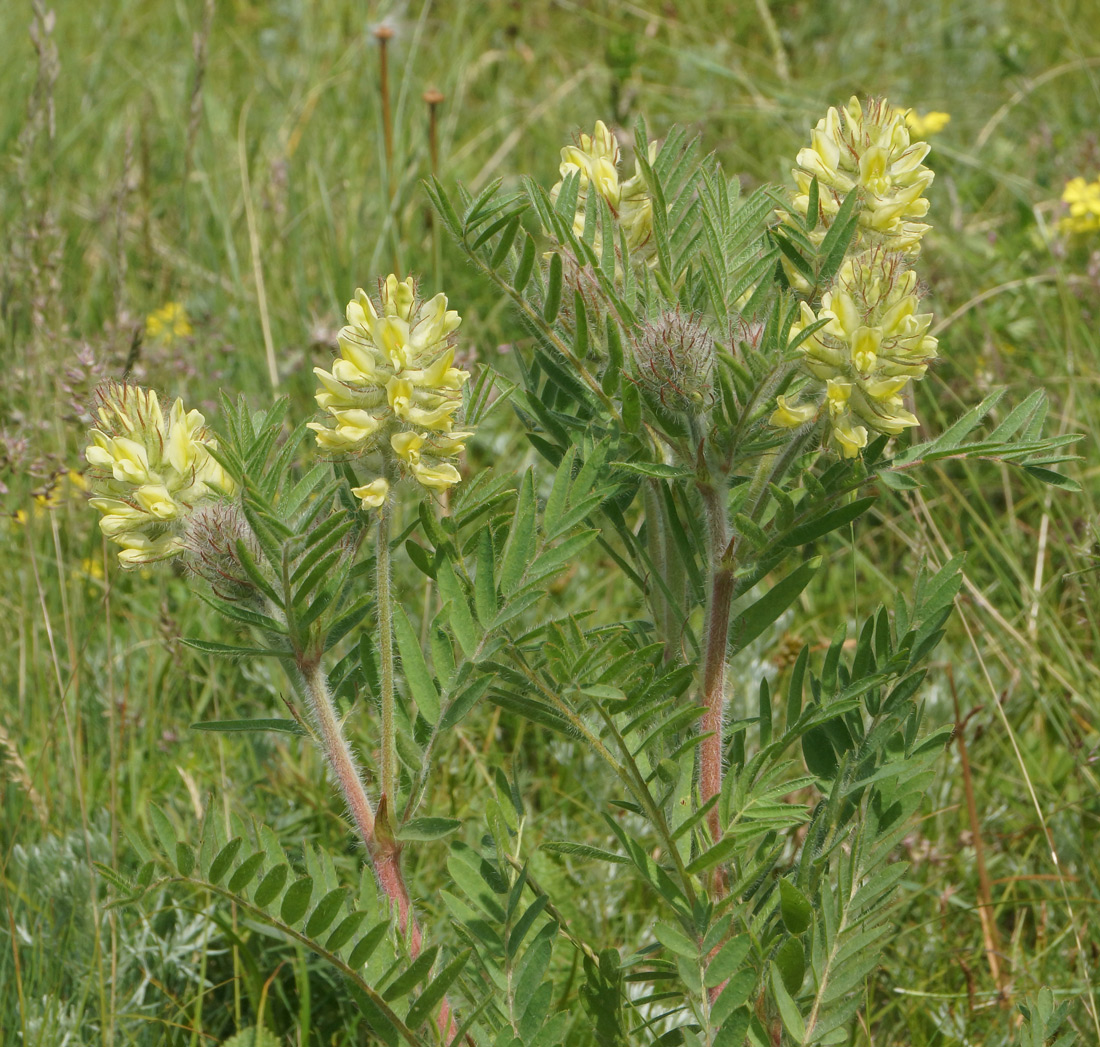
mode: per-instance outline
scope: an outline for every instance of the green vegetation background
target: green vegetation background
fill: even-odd
[[[311,412],[312,366],[326,363],[348,295],[398,263],[462,311],[464,352],[505,371],[523,333],[507,308],[444,246],[439,251],[419,180],[429,172],[427,88],[437,87],[439,174],[474,187],[526,173],[553,183],[561,143],[600,117],[626,127],[643,112],[654,136],[681,122],[748,185],[781,181],[823,110],[857,92],[952,116],[933,144],[932,224],[920,265],[938,318],[942,360],[917,391],[917,412],[932,432],[991,387],[1006,384],[1015,402],[1039,384],[1052,398],[1052,430],[1082,432],[1079,495],[1047,491],[986,466],[942,468],[916,496],[895,496],[828,555],[827,579],[743,666],[781,671],[792,640],[826,642],[840,619],[906,586],[918,559],[969,550],[968,583],[926,695],[930,723],[964,720],[970,773],[954,743],[903,855],[912,862],[898,932],[866,1000],[864,1044],[1001,1044],[1015,1041],[1014,1004],[1043,984],[1077,1001],[1072,1016],[1090,1042],[1084,1004],[1100,960],[1098,816],[1097,438],[1100,433],[1100,236],[1065,242],[1055,235],[1064,181],[1100,176],[1100,9],[1096,2],[878,2],[455,2],[391,7],[340,0],[59,2],[52,13],[3,0],[0,39],[0,540],[0,1044],[212,1044],[251,1019],[235,975],[252,963],[273,980],[272,1005],[300,1021],[307,988],[305,1043],[333,1042],[322,1015],[339,993],[292,951],[198,910],[113,911],[91,861],[125,864],[152,799],[191,825],[209,803],[266,818],[289,844],[316,841],[356,861],[317,755],[293,741],[189,733],[194,720],[278,713],[284,681],[265,665],[216,663],[174,641],[224,628],[171,571],[119,573],[67,468],[78,465],[89,396],[97,378],[123,373],[202,407],[214,423],[219,389],[270,399],[269,351],[299,417]],[[455,731],[438,772],[434,812],[477,822],[482,787],[498,764],[517,774],[534,817],[529,842],[595,821],[606,787],[568,746],[487,708]],[[574,904],[570,917],[606,944],[644,932],[645,905],[623,881],[596,884],[548,858],[535,865]],[[471,446],[470,465],[520,470],[535,457],[502,411]],[[389,49],[394,112],[395,177],[384,178],[377,25],[395,30]],[[627,615],[607,594],[608,561],[578,564],[563,601]],[[443,846],[420,850],[411,879],[429,899],[445,873]],[[153,337],[145,317],[180,302],[192,329]],[[410,570],[398,579],[403,598],[420,601],[423,582]],[[354,723],[369,753],[369,719]]]

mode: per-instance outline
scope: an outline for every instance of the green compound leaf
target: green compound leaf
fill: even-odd
[[[869,509],[877,499],[877,496],[868,496],[824,513],[805,523],[791,529],[780,540],[780,546],[788,548],[793,548],[807,543],[823,536],[853,521]]]
[[[733,974],[744,962],[751,946],[751,939],[746,935],[741,935],[725,943],[706,967],[705,984],[708,988],[715,988],[730,978]]]
[[[227,843],[217,854],[211,864],[207,873],[207,880],[215,886],[219,884],[228,871],[240,850],[244,839],[238,836]]]
[[[419,955],[386,989],[383,993],[383,999],[387,1002],[391,1002],[400,998],[407,994],[428,975],[439,951],[439,946],[431,946]]]
[[[789,932],[793,935],[800,935],[809,927],[812,920],[813,910],[810,902],[802,892],[787,879],[780,879],[780,909],[784,924]]]
[[[504,551],[500,572],[501,591],[507,596],[512,594],[518,587],[535,551],[535,502],[533,472],[529,468],[521,482],[518,499],[508,540]]]
[[[175,831],[165,812],[156,804],[152,802],[149,809],[150,817],[156,837],[162,849],[162,853],[170,862],[174,860],[176,854],[177,840]]]
[[[325,948],[332,952],[336,952],[350,941],[368,915],[367,911],[357,910],[344,918],[332,932],[325,944]]]
[[[786,940],[776,953],[774,962],[780,971],[785,988],[793,995],[799,992],[805,976],[805,951],[800,939],[792,937]]]
[[[445,966],[436,977],[424,990],[410,1008],[406,1018],[406,1024],[414,1030],[431,1015],[442,1001],[447,991],[461,972],[472,953],[472,949],[467,949]]]
[[[204,653],[233,657],[288,657],[288,652],[265,648],[245,647],[214,642],[196,638],[181,637],[180,642],[187,646]]]
[[[543,310],[543,318],[548,325],[556,319],[560,307],[562,286],[562,262],[560,254],[555,253],[551,259],[548,277],[548,283]]]
[[[803,591],[821,564],[821,557],[813,557],[786,576],[759,599],[731,621],[729,633],[730,641],[729,656],[742,650],[774,624]]]
[[[382,921],[370,929],[356,945],[353,949],[348,959],[348,966],[354,970],[359,970],[364,966],[388,932],[390,926],[388,921]]]
[[[316,939],[328,929],[339,914],[347,895],[347,887],[338,887],[331,890],[322,897],[310,916],[305,928],[305,933],[311,938]]]

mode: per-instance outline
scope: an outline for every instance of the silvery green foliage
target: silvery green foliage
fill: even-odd
[[[105,889],[90,897],[90,886],[99,883],[87,861],[108,862],[111,854],[110,829],[105,818],[96,818],[87,831],[46,838],[34,845],[15,844],[5,872],[24,903],[13,921],[14,947],[20,951],[19,975],[27,1002],[27,1042],[77,1045],[100,1043],[103,1031],[97,1007],[88,993],[97,983],[101,964],[114,940],[113,990],[118,1001],[116,1031],[136,1043],[155,1043],[158,1038],[151,1021],[163,1013],[165,991],[182,997],[208,986],[196,958],[203,953],[215,958],[225,950],[209,906],[189,911],[166,909],[164,891],[150,892],[147,910],[129,910],[120,918],[108,910]],[[63,954],[64,982],[52,981],[50,994],[38,996],[37,974],[44,957],[52,958]],[[16,971],[0,966],[0,976],[6,985],[15,985]]]

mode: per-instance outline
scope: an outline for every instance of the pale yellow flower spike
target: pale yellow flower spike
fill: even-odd
[[[551,200],[556,203],[565,178],[575,173],[579,175],[577,207],[574,215],[573,232],[578,238],[584,235],[586,224],[588,193],[590,188],[605,200],[613,216],[617,218],[626,235],[627,247],[632,256],[650,260],[653,253],[649,248],[653,230],[653,203],[640,168],[636,165],[634,175],[623,181],[619,174],[620,150],[615,136],[602,121],[597,121],[593,135],[581,134],[578,143],[562,148],[559,169],[561,179],[550,190]],[[597,228],[592,247],[598,256],[602,250],[602,234]],[[656,159],[657,143],[650,143],[648,160],[652,163]]]
[[[867,444],[870,432],[894,436],[919,422],[903,405],[901,394],[909,381],[921,379],[937,353],[937,340],[928,333],[933,315],[918,313],[919,299],[916,277],[900,255],[875,248],[846,259],[817,311],[802,302],[800,319],[791,328],[792,339],[818,320],[828,320],[826,326],[801,342],[802,366],[824,394],[834,443],[845,457],[854,457]],[[818,410],[811,405],[792,407],[780,396],[770,424],[791,429],[809,419]]]
[[[797,167],[791,172],[797,185],[792,208],[805,216],[809,203],[809,189],[815,176],[819,184],[819,205],[823,221],[811,236],[819,243],[846,196],[853,190],[861,191],[862,201],[859,217],[859,238],[914,257],[920,250],[920,241],[929,226],[919,221],[928,212],[928,201],[923,195],[935,174],[922,163],[931,148],[925,143],[912,141],[905,113],[884,100],[861,101],[854,96],[843,109],[831,108],[811,133],[811,144],[796,155]]]
[[[453,334],[462,321],[457,311],[448,309],[448,298],[440,293],[427,302],[420,299],[412,276],[402,281],[392,274],[380,286],[380,300],[376,303],[360,288],[345,312],[349,323],[338,334],[340,356],[329,371],[314,368],[320,386],[314,399],[329,416],[325,423],[309,423],[322,450],[339,454],[360,455],[375,451],[396,455],[397,465],[427,488],[446,489],[461,479],[457,469],[445,460],[460,454],[471,432],[454,432],[454,422],[461,405],[461,391],[470,374],[454,366]],[[380,507],[387,497],[388,481],[380,479],[353,491],[367,509]]]
[[[90,504],[102,514],[100,528],[105,537],[121,547],[119,562],[129,568],[174,556],[184,550],[181,535],[183,521],[197,504],[220,493],[232,493],[234,485],[208,450],[218,445],[206,430],[203,416],[197,411],[187,411],[177,398],[166,418],[155,393],[137,386],[112,384],[98,391],[100,427],[92,430],[85,456],[92,468]]]

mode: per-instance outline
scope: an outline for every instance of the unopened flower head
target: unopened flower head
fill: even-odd
[[[641,327],[634,344],[640,383],[649,400],[667,411],[697,415],[705,412],[713,398],[714,341],[710,331],[696,319],[677,310],[665,313]]]
[[[393,274],[380,284],[380,299],[376,303],[360,288],[346,309],[348,324],[338,334],[340,356],[329,371],[314,368],[320,384],[315,401],[330,416],[326,423],[310,423],[321,449],[339,454],[360,455],[377,450],[427,488],[446,489],[461,479],[452,461],[473,433],[453,430],[461,400],[461,390],[470,373],[453,366],[455,351],[453,333],[462,321],[442,293],[426,302],[420,299],[413,278],[400,281]],[[359,494],[366,506],[384,503],[386,491],[369,483],[370,494]],[[415,445],[416,456],[408,450]]]
[[[204,417],[196,410],[187,411],[179,398],[165,414],[155,393],[137,386],[111,383],[97,392],[99,427],[92,430],[85,456],[92,468],[90,478],[94,495],[89,503],[103,514],[100,524],[103,534],[120,547],[119,561],[125,568],[172,557],[183,550],[181,534],[184,521],[196,505],[220,492],[230,493],[234,485],[208,449],[218,446],[205,427]]]
[[[830,108],[811,134],[811,145],[799,151],[792,174],[798,187],[793,200],[794,210],[806,215],[812,179],[818,178],[821,223],[814,234],[821,239],[846,196],[855,189],[861,192],[860,239],[912,256],[919,254],[921,238],[930,226],[918,221],[927,214],[929,203],[923,195],[935,174],[922,163],[931,148],[924,142],[912,142],[904,112],[883,100],[869,100],[865,106],[854,96],[843,109]]]
[[[1061,198],[1063,202],[1069,205],[1069,213],[1060,219],[1059,227],[1062,232],[1068,234],[1085,234],[1100,231],[1100,178],[1093,182],[1086,182],[1083,177],[1075,177],[1067,183]]]
[[[579,175],[578,196],[573,225],[574,234],[579,238],[585,234],[589,189],[603,198],[624,231],[628,251],[635,257],[649,258],[652,254],[651,243],[653,231],[653,203],[642,171],[636,162],[635,173],[628,179],[621,179],[618,167],[621,155],[618,143],[612,131],[601,121],[597,121],[593,135],[581,134],[577,143],[562,148],[559,170],[562,179],[551,188],[551,200],[556,202],[561,191],[564,179],[575,173]],[[597,228],[592,248],[599,254],[602,249],[602,236]],[[657,144],[649,143],[649,160],[651,164],[656,157]],[[595,209],[591,220],[597,221]]]
[[[185,567],[209,582],[215,593],[225,599],[238,600],[254,598],[259,590],[241,561],[241,545],[254,563],[261,563],[262,551],[239,506],[229,501],[205,501],[189,515],[182,534]]]
[[[803,368],[823,391],[833,439],[845,457],[854,457],[868,442],[869,432],[896,435],[919,422],[903,405],[901,394],[910,380],[920,380],[937,354],[937,340],[928,333],[933,314],[917,312],[920,300],[915,272],[908,268],[902,255],[874,248],[847,259],[816,312],[806,303],[801,304],[801,319],[791,327],[791,338],[822,319],[829,322],[802,342]],[[781,397],[771,418],[772,425],[793,428],[815,416],[817,408],[809,404],[796,405]]]

